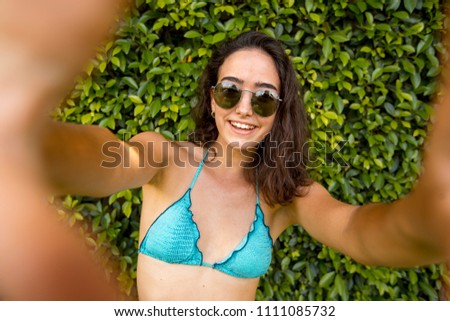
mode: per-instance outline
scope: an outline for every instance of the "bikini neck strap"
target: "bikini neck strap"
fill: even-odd
[[[207,157],[208,153],[209,150],[207,149],[199,166],[191,183],[189,187],[189,189],[192,189],[196,182],[204,164]]]
[[[256,171],[256,178],[255,176],[256,182],[256,201],[257,205],[260,205],[259,190],[259,176],[258,178],[259,171],[257,166]]]
[[[207,149],[200,164],[190,185],[189,188],[191,191],[196,182],[206,160],[208,153],[209,149]],[[256,204],[259,205],[260,205],[259,189],[259,181],[258,176],[259,172],[257,167],[256,170]]]

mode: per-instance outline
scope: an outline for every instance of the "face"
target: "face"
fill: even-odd
[[[263,117],[254,112],[251,103],[252,93],[261,90],[274,96],[279,96],[280,90],[280,81],[274,61],[267,53],[258,49],[242,49],[232,54],[226,58],[219,70],[218,77],[218,83],[235,86],[243,90],[241,97],[234,107],[227,109],[221,108],[216,102],[211,91],[211,107],[215,114],[216,125],[219,133],[217,142],[225,146],[231,145],[236,147],[243,148],[255,146],[269,133],[273,125],[275,113],[267,117]]]

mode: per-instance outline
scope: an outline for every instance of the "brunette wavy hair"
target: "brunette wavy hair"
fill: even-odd
[[[252,31],[242,34],[233,40],[228,41],[214,51],[200,79],[198,90],[198,101],[193,110],[193,118],[196,124],[196,128],[190,136],[190,140],[197,145],[204,145],[215,141],[219,135],[214,119],[211,115],[211,100],[210,89],[217,83],[219,69],[227,57],[233,53],[242,49],[251,49],[255,48],[263,51],[271,56],[275,64],[281,84],[280,95],[282,101],[278,107],[271,132],[260,142],[252,161],[246,164],[245,176],[248,182],[255,185],[258,179],[259,188],[266,203],[272,206],[276,204],[286,205],[291,202],[295,196],[303,196],[305,192],[305,187],[311,184],[311,180],[306,169],[308,156],[307,151],[307,143],[309,136],[307,115],[300,97],[301,91],[295,70],[281,43],[274,39],[260,32]],[[257,171],[253,170],[257,166]]]

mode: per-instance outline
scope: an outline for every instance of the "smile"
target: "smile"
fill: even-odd
[[[230,121],[230,124],[234,127],[239,129],[248,130],[252,130],[256,128],[256,126],[248,124],[238,122],[234,121]]]

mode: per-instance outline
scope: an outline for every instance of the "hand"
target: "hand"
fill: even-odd
[[[42,115],[46,109],[53,108],[66,93],[71,86],[75,76],[80,73],[84,65],[94,54],[98,46],[114,29],[116,19],[126,0],[2,0],[0,6],[0,126],[3,133],[19,132],[28,128],[36,123],[36,115]]]
[[[114,26],[116,17],[127,1],[122,0],[3,0],[0,3],[0,37],[8,41],[17,43],[37,58],[67,63],[72,67],[78,68],[91,57],[96,47],[111,31]]]

